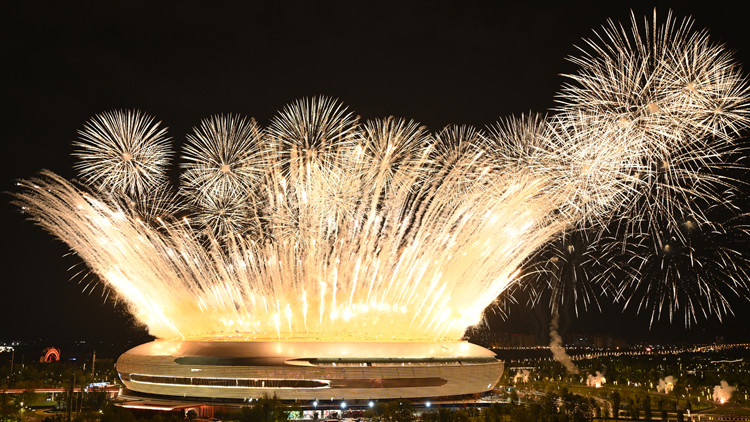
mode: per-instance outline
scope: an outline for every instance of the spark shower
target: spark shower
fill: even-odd
[[[467,327],[480,322],[484,310],[514,283],[523,283],[522,268],[531,255],[568,231],[605,227],[622,220],[624,239],[649,231],[655,218],[677,227],[687,214],[697,225],[710,224],[702,206],[722,202],[722,192],[736,183],[718,170],[735,165],[741,151],[740,132],[748,126],[748,85],[732,55],[702,30],[693,30],[691,19],[677,20],[669,15],[665,21],[633,19],[630,29],[609,21],[572,61],[580,68],[561,89],[555,114],[506,118],[482,130],[454,125],[432,134],[413,120],[390,118],[362,121],[336,100],[324,98],[301,99],[286,106],[266,127],[237,115],[212,116],[201,122],[183,145],[180,188],[170,188],[166,173],[174,153],[163,126],[139,111],[114,111],[95,116],[84,126],[75,145],[81,185],[48,172],[22,182],[15,202],[39,225],[66,243],[156,337],[336,341],[427,341],[460,339]],[[716,298],[710,285],[691,286],[695,299],[720,314],[726,298]],[[737,296],[746,297],[747,283],[740,277],[725,281]],[[678,302],[661,300],[659,306],[686,307]]]

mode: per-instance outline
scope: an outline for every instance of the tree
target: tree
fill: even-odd
[[[644,412],[644,419],[647,420],[651,420],[652,418],[651,402],[650,397],[646,394],[644,394],[641,398],[640,403],[640,407],[643,408]]]
[[[452,419],[453,422],[469,422],[470,420],[470,412],[467,412],[469,411],[463,409],[459,409],[459,410],[453,412]]]
[[[610,414],[611,410],[610,404],[608,402],[604,402],[603,406],[601,408],[601,418],[605,421],[609,419]]]
[[[14,415],[18,412],[19,408],[17,401],[13,400],[9,395],[4,393],[0,393],[0,420],[5,420],[10,419],[11,415]]]
[[[546,393],[542,401],[541,400],[542,408],[543,412],[550,415],[553,415],[558,413],[557,403],[559,398],[556,393]]]
[[[682,410],[677,410],[676,416],[677,420],[677,422],[684,422],[684,414]]]
[[[515,389],[513,389],[510,394],[510,403],[513,404],[519,404],[519,398],[517,393]]]
[[[656,403],[657,404],[657,408],[660,412],[661,411],[666,408],[666,400],[663,398],[665,397],[659,397],[659,398]]]
[[[266,395],[259,399],[250,407],[243,407],[240,416],[240,422],[276,422],[287,421],[289,412],[293,410],[290,406],[284,405],[278,397],[274,394],[273,398]]]
[[[18,402],[20,408],[21,404],[27,407],[31,405],[32,403],[36,401],[36,394],[31,389],[27,389],[22,392],[20,396],[17,397],[16,402]]]
[[[414,420],[413,408],[410,401],[405,400],[395,400],[384,403],[379,403],[376,409],[376,413],[379,414],[382,421],[391,422],[409,422]]]
[[[83,409],[90,410],[97,410],[102,409],[102,407],[106,401],[106,393],[103,391],[92,391],[85,394],[83,398]]]
[[[503,421],[503,415],[507,414],[507,410],[505,406],[495,403],[493,403],[482,412],[483,422],[499,422]]]
[[[628,407],[630,414],[632,420],[638,420],[640,416],[640,410],[637,401],[635,400],[632,397],[628,399]]]
[[[619,419],[619,412],[621,399],[620,395],[618,391],[615,391],[612,395],[614,420],[615,419]]]
[[[437,409],[439,410],[422,414],[422,422],[467,422],[474,420],[469,411],[463,409],[457,410],[453,410],[445,408]]]
[[[128,410],[114,405],[108,402],[104,407],[102,413],[101,422],[134,422],[137,420],[132,413]]]
[[[546,419],[542,411],[542,408],[539,404],[531,403],[524,406],[514,406],[510,412],[510,420],[514,422],[535,422]],[[568,420],[567,415],[558,415],[560,417],[565,419],[562,420]]]

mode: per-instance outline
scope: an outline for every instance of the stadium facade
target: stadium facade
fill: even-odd
[[[117,373],[129,392],[155,398],[240,402],[274,394],[282,400],[360,400],[442,397],[481,393],[493,389],[502,374],[503,365],[491,351],[467,342],[320,342],[298,341],[281,342],[267,341],[175,341],[158,340],[135,347],[123,354],[117,361]]]

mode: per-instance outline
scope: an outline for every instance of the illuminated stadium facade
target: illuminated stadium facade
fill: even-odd
[[[501,376],[503,365],[490,350],[465,342],[351,342],[173,341],[157,340],[136,347],[123,354],[117,361],[117,372],[130,394],[167,399],[239,402],[274,394],[282,400],[356,400],[442,397],[479,393],[493,389]]]

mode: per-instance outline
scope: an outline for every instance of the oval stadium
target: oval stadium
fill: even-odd
[[[156,340],[128,350],[117,360],[117,372],[130,395],[154,398],[236,403],[273,395],[283,400],[351,400],[444,397],[480,393],[493,389],[502,374],[503,365],[491,351],[467,342],[370,342],[246,341],[178,341]]]

